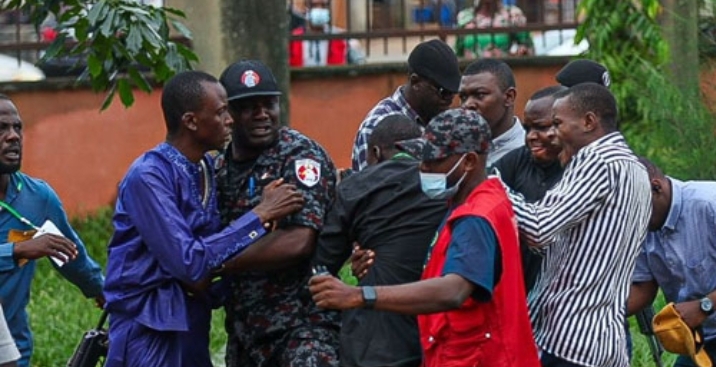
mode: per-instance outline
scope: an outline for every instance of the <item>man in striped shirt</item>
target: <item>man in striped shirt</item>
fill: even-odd
[[[518,194],[511,195],[520,230],[531,245],[545,251],[541,278],[530,296],[529,303],[536,342],[541,350],[543,367],[582,366],[625,367],[629,365],[623,324],[631,274],[642,242],[645,238],[650,212],[650,187],[647,173],[617,130],[617,108],[615,99],[608,89],[595,83],[583,83],[556,94],[553,109],[553,126],[564,148],[559,158],[566,167],[563,178],[541,201],[529,204]]]

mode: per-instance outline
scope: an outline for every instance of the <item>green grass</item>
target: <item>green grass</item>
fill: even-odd
[[[35,337],[35,350],[32,365],[38,367],[57,367],[64,366],[85,331],[95,326],[100,316],[100,311],[94,305],[93,300],[85,299],[79,290],[61,277],[52,267],[48,260],[39,260],[34,282],[31,301],[29,309],[31,324]],[[73,224],[87,245],[90,255],[102,265],[106,264],[106,245],[112,231],[110,210],[106,208],[93,217],[74,220]],[[646,339],[638,330],[634,318],[630,319],[632,333],[634,340],[633,367],[650,367],[654,366]],[[212,340],[211,344],[212,354],[218,366],[223,364],[223,351],[226,341],[223,324],[224,316],[222,309],[214,312],[214,318],[212,322]],[[672,365],[675,357],[666,353],[663,359],[665,367]],[[657,309],[664,305],[660,298],[657,302]]]

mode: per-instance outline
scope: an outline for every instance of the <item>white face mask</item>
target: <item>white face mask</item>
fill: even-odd
[[[308,12],[306,17],[308,22],[315,26],[324,26],[330,22],[330,13],[329,9],[323,8],[311,8]]]
[[[447,174],[439,173],[428,173],[420,172],[421,189],[426,195],[432,199],[448,199],[453,197],[458,191],[460,186],[466,175],[466,171],[462,176],[453,186],[447,188],[447,179],[453,172],[464,158],[465,154],[456,163]]]

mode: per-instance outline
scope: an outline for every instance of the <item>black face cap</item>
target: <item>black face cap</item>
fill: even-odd
[[[418,75],[429,79],[450,92],[457,93],[459,89],[461,78],[461,73],[459,69],[458,60],[453,50],[444,42],[438,39],[434,39],[418,44],[409,55],[408,62],[411,71]]]
[[[244,98],[256,96],[277,96],[281,95],[277,82],[272,72],[266,65],[259,61],[255,60],[242,60],[231,65],[223,71],[220,77],[220,81],[226,90],[229,101]]]
[[[589,82],[600,84],[608,88],[610,86],[611,82],[609,73],[606,67],[596,62],[585,59],[581,59],[577,60],[573,60],[566,65],[557,73],[556,78],[557,82],[564,86],[569,87],[579,84]]]

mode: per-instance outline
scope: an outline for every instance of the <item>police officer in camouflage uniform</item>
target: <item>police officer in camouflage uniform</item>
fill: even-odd
[[[223,222],[227,223],[247,212],[259,203],[263,186],[275,179],[283,178],[286,182],[295,183],[307,202],[301,211],[275,224],[272,232],[225,266],[224,272],[231,285],[230,295],[226,303],[228,340],[226,360],[228,367],[282,367],[287,366],[332,367],[338,366],[339,315],[335,312],[320,309],[313,303],[307,287],[311,272],[309,261],[314,248],[317,235],[323,224],[325,213],[333,198],[336,179],[334,164],[321,146],[297,131],[280,125],[279,89],[271,71],[259,61],[248,60],[234,63],[223,72],[220,79],[227,91],[232,116],[235,120],[232,143],[226,149],[218,171],[219,205]]]

